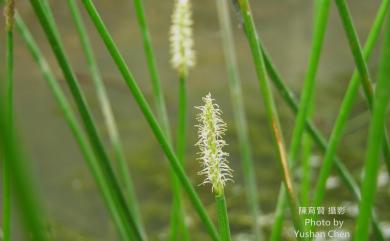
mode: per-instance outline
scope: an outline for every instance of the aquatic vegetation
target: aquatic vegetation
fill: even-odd
[[[170,45],[170,58],[164,61],[175,70],[177,80],[169,89],[169,101],[165,102],[163,87],[157,68],[157,62],[142,0],[134,0],[134,9],[141,35],[150,83],[138,84],[131,68],[136,61],[128,65],[108,29],[93,0],[80,0],[90,22],[84,22],[76,0],[66,0],[77,31],[77,38],[85,57],[86,71],[93,81],[99,106],[105,125],[100,128],[94,107],[86,97],[86,91],[81,87],[80,76],[75,74],[69,52],[63,44],[68,38],[60,31],[48,0],[28,0],[49,44],[65,81],[64,86],[52,69],[50,59],[39,47],[45,41],[37,41],[15,8],[15,0],[0,1],[5,7],[5,85],[0,84],[0,152],[2,172],[2,232],[4,241],[12,241],[11,194],[15,197],[15,211],[19,211],[28,239],[35,241],[45,241],[51,239],[44,221],[46,216],[39,195],[39,190],[32,181],[29,164],[21,153],[22,147],[14,114],[14,65],[19,63],[14,52],[14,26],[41,72],[85,161],[121,239],[129,241],[154,240],[156,230],[152,224],[142,222],[139,198],[131,180],[129,163],[135,156],[121,139],[127,133],[122,133],[114,115],[112,100],[103,81],[103,72],[96,59],[94,45],[88,24],[92,24],[139,108],[147,125],[165,156],[158,156],[150,162],[166,161],[171,172],[158,172],[172,182],[171,189],[164,197],[171,201],[170,214],[160,219],[165,225],[156,236],[172,241],[198,240],[192,231],[202,226],[212,241],[231,241],[239,228],[235,218],[237,209],[245,215],[245,236],[252,240],[284,240],[284,231],[288,230],[289,239],[310,240],[318,236],[333,238],[353,237],[355,241],[368,241],[372,233],[376,240],[383,241],[387,238],[378,222],[382,217],[375,214],[375,202],[382,155],[384,162],[383,169],[390,173],[390,151],[387,133],[387,112],[390,96],[389,66],[390,50],[390,21],[387,25],[380,54],[379,74],[376,81],[367,64],[379,39],[385,17],[389,13],[390,0],[382,0],[364,47],[360,46],[359,34],[346,0],[335,0],[336,5],[356,68],[348,85],[328,141],[311,119],[320,109],[315,106],[316,85],[332,0],[317,0],[313,2],[313,35],[307,69],[298,100],[280,74],[261,40],[254,14],[249,0],[233,0],[232,6],[238,15],[239,27],[236,34],[230,19],[228,0],[216,0],[221,45],[225,59],[227,78],[218,72],[219,77],[228,81],[207,86],[209,92],[216,92],[215,86],[224,86],[229,91],[232,105],[233,128],[229,128],[222,118],[222,110],[210,93],[202,98],[203,104],[195,109],[199,112],[195,118],[187,107],[192,97],[199,102],[198,90],[190,88],[199,76],[195,67],[196,60],[203,69],[211,68],[206,59],[196,59],[194,44],[195,35],[194,28],[192,0],[174,0],[169,34],[163,42]],[[263,144],[252,140],[246,118],[245,101],[238,69],[244,60],[247,70],[253,66],[260,92],[256,107],[268,123],[263,127],[257,116],[253,124],[269,133],[255,133],[265,139],[270,134],[271,159],[280,167],[274,175],[281,183],[274,213],[263,215],[259,197],[268,183],[258,183],[264,163],[257,155],[257,147]],[[362,86],[370,115],[362,187],[360,187],[352,174],[356,170],[348,168],[338,156],[346,124],[357,98],[360,86]],[[349,221],[356,223],[355,231],[339,222],[336,230],[330,227],[332,222],[319,217],[314,210],[327,201],[326,183],[338,179],[336,190],[346,187],[359,205],[357,216],[351,216]],[[280,121],[280,110],[274,95],[277,91],[293,113],[295,119],[290,126]],[[245,55],[245,50],[236,55],[234,38],[237,33],[245,37],[252,59]],[[319,150],[321,155],[318,176],[312,169],[312,153]],[[200,148],[199,157],[201,167],[198,176],[191,170],[197,163],[189,152]],[[247,214],[238,209],[238,199],[247,201]],[[196,130],[198,138],[195,147],[186,142]],[[147,84],[150,84],[154,110],[148,101]],[[146,172],[136,176],[142,181],[149,181],[150,175]],[[269,218],[267,229],[258,220]],[[291,138],[286,145],[284,140],[291,127]],[[214,202],[202,200],[214,195]],[[331,176],[333,168],[338,172],[338,176]],[[195,127],[189,124],[194,120],[199,121]],[[303,215],[303,206],[311,207]],[[237,184],[233,184],[233,167],[234,171]],[[193,212],[198,215],[197,220],[192,219]],[[325,225],[330,230],[318,230]],[[204,179],[196,184],[199,175]],[[215,206],[215,210],[210,212],[210,206]],[[217,220],[218,230],[212,219]],[[155,189],[165,188],[162,184]],[[172,96],[172,89],[178,92]],[[198,53],[205,51],[199,47]]]
[[[198,123],[198,135],[199,141],[195,144],[200,148],[199,158],[201,162],[202,169],[199,174],[206,177],[202,184],[206,184],[208,183],[212,185],[212,190],[215,194],[218,220],[220,228],[220,233],[221,241],[230,241],[230,231],[224,192],[224,188],[227,182],[232,180],[233,176],[232,171],[228,164],[227,158],[229,155],[222,149],[227,145],[223,137],[225,133],[227,126],[221,117],[222,112],[218,105],[214,102],[210,93],[203,98],[204,105],[197,107],[200,111],[197,117]]]

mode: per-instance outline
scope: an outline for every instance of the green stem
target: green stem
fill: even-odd
[[[187,74],[181,73],[179,79],[179,90],[178,97],[179,95],[178,117],[176,147],[176,151],[178,159],[183,167],[185,166],[186,129],[187,103],[187,89],[186,91]],[[186,227],[183,206],[182,202],[181,197],[180,187],[178,183],[174,184],[175,192],[174,190],[173,213],[170,234],[170,240],[177,240],[178,232],[180,235],[182,240],[189,240],[189,235],[188,231]],[[175,176],[173,182],[179,182]],[[171,174],[174,175],[174,173]]]
[[[388,7],[388,1],[384,0],[381,5],[381,6],[377,15],[372,29],[369,35],[366,46],[365,50],[366,54],[366,59],[371,53],[371,51],[374,46],[381,28],[386,11]],[[350,83],[350,87],[348,88],[348,92],[346,96],[351,96],[352,97],[356,96],[358,90],[359,78],[359,74],[355,71],[353,78]],[[336,161],[336,166],[340,171],[340,163],[335,160],[334,155],[328,160],[332,161]],[[335,148],[339,144],[332,143],[333,147],[329,146],[326,150],[328,152]],[[285,92],[283,95],[288,98],[289,94]],[[347,117],[340,115],[340,118],[345,118],[345,122]],[[354,100],[349,100],[351,106]],[[355,189],[354,192],[356,193],[357,189],[353,187],[351,190]],[[339,131],[339,135],[341,135],[341,130],[334,130]],[[284,88],[278,82],[279,87]],[[283,220],[278,220],[279,224]],[[356,196],[360,199],[359,195]],[[345,105],[343,109],[346,109]],[[317,142],[321,142],[319,139]],[[324,179],[326,183],[326,179]],[[275,240],[277,239],[272,239]]]
[[[134,214],[134,217],[140,230],[145,234],[141,219],[141,218],[132,180],[129,170],[128,162],[125,157],[118,129],[106,88],[103,81],[97,65],[86,29],[82,18],[75,0],[67,0],[68,4],[72,14],[72,16],[78,31],[82,45],[96,89],[102,112],[104,117],[110,140],[114,149],[115,157],[118,162],[117,171],[125,191],[126,190],[129,206]]]
[[[181,194],[179,181],[172,171],[173,199],[172,212],[171,219],[170,232],[170,236],[169,240],[174,241],[180,237],[184,240],[189,240],[189,235],[185,223],[184,212],[181,198]],[[186,88],[187,74],[181,74],[179,80],[179,95],[178,118],[176,146],[176,151],[178,159],[184,168],[185,155],[186,137],[186,107],[187,99]]]
[[[16,26],[33,57],[37,63],[55,98],[64,115],[65,121],[66,121],[76,140],[80,147],[82,153],[94,177],[97,184],[101,191],[113,218],[123,239],[128,241],[132,240],[128,234],[127,227],[120,214],[120,209],[118,208],[109,185],[103,174],[96,158],[81,127],[79,126],[77,118],[71,107],[71,105],[67,100],[65,95],[58,81],[50,69],[48,64],[42,55],[40,50],[33,38],[27,27],[20,16],[16,13]]]
[[[300,195],[301,205],[304,207],[309,205],[310,196],[311,188],[311,182],[312,172],[310,160],[311,160],[311,154],[313,146],[313,142],[308,133],[305,133],[303,137],[303,142],[302,159],[301,157],[302,163],[301,165],[302,169],[302,177],[301,182]]]
[[[5,7],[6,27],[6,125],[10,130],[12,136],[13,131],[14,107],[14,76],[14,39],[13,32],[14,4],[15,4],[12,0],[8,0]],[[3,164],[3,205],[2,209],[3,213],[3,228],[2,226],[3,234],[3,241],[11,241],[11,186],[9,168],[9,162],[8,158],[4,157]]]
[[[0,151],[0,155],[4,156],[3,169],[4,176],[3,191],[4,195],[3,204],[3,240],[9,241],[11,237],[11,215],[10,191],[12,183],[12,191],[15,196],[22,220],[25,230],[25,236],[26,240],[37,241],[48,241],[43,222],[43,215],[38,199],[35,194],[36,189],[31,180],[30,173],[28,172],[27,163],[21,155],[13,125],[13,48],[13,26],[14,10],[12,7],[12,16],[6,10],[6,16],[12,18],[12,20],[8,19],[5,21],[12,21],[12,26],[7,25],[7,82],[6,101],[3,101],[2,91],[0,86]]]
[[[247,201],[252,220],[252,229],[255,236],[255,239],[259,241],[264,240],[264,235],[258,222],[260,213],[258,205],[259,201],[255,174],[255,170],[252,157],[250,140],[249,139],[247,123],[241,86],[241,82],[239,74],[234,41],[232,30],[231,21],[227,0],[216,0],[218,14],[221,31],[221,36],[225,57],[228,74],[228,80],[230,91],[230,95],[233,107],[234,117],[241,156],[245,182]]]
[[[117,66],[132,94],[140,108],[160,145],[166,155],[173,170],[180,181],[183,188],[187,193],[192,204],[196,210],[200,218],[213,240],[219,240],[217,232],[199,198],[184,171],[167,138],[157,121],[152,111],[143,94],[130,71],[112,38],[107,30],[92,1],[90,0],[82,0],[84,6],[101,37]]]
[[[143,44],[146,58],[150,75],[151,75],[151,81],[153,89],[153,93],[155,98],[155,103],[157,110],[158,116],[161,122],[163,129],[166,133],[167,136],[170,140],[170,129],[169,120],[167,112],[165,103],[164,96],[161,86],[161,81],[160,81],[157,69],[156,60],[149,31],[147,21],[145,17],[144,9],[142,4],[142,0],[134,0],[134,5],[139,27],[142,35]]]
[[[21,216],[21,220],[25,230],[25,235],[23,239],[33,241],[47,241],[49,240],[45,231],[45,226],[43,222],[44,213],[42,211],[37,197],[36,196],[36,189],[27,168],[28,164],[20,154],[21,153],[13,130],[8,125],[8,118],[6,108],[1,100],[0,105],[0,153],[7,161],[6,170],[3,171],[8,173],[10,178],[10,183],[12,183],[12,192],[15,198],[17,206]],[[1,86],[0,84],[0,92],[2,92]]]
[[[291,166],[294,167],[301,144],[302,136],[304,132],[306,121],[309,116],[309,111],[312,106],[313,99],[313,95],[315,88],[315,80],[319,62],[326,29],[330,6],[330,0],[322,0],[321,4],[316,4],[316,12],[313,39],[308,69],[305,78],[302,95],[300,100],[299,109],[293,130],[290,149],[289,150],[289,161]],[[275,241],[280,239],[282,229],[284,220],[285,199],[286,195],[284,194],[280,194],[277,204],[276,213],[280,214],[275,217],[270,240]],[[280,191],[286,190],[281,187]]]
[[[111,163],[105,151],[95,124],[87,103],[76,78],[66,56],[57,30],[54,21],[47,12],[47,10],[40,0],[29,0],[43,28],[58,62],[58,63],[62,70],[66,80],[80,113],[83,123],[88,135],[89,140],[94,151],[99,160],[99,164],[104,172],[105,177],[110,181],[110,185],[113,190],[117,202],[121,209],[121,213],[126,221],[130,232],[129,235],[133,235],[138,240],[143,240],[141,233],[134,219],[134,215],[128,207],[119,186],[110,163]]]
[[[371,110],[373,102],[372,98],[373,94],[372,86],[365,61],[367,61],[373,49],[383,23],[383,20],[389,6],[390,2],[389,0],[382,1],[378,14],[364,49],[362,53],[356,32],[353,25],[350,14],[345,1],[337,1],[336,2],[346,30],[354,56],[358,71],[355,70],[342,103],[339,116],[337,118],[330,139],[328,148],[326,152],[317,183],[314,198],[314,205],[320,205],[324,196],[326,185],[326,181],[332,169],[334,157],[336,154],[337,148],[341,140],[344,128],[358,93],[361,82],[363,84],[368,104]]]
[[[297,114],[299,107],[298,102],[292,91],[288,87],[285,83],[276,69],[268,55],[263,48],[264,57],[269,75],[275,86],[292,111]],[[336,169],[347,188],[353,195],[356,200],[361,200],[361,195],[359,186],[349,171],[337,156],[335,156],[334,160],[336,167]],[[323,153],[328,149],[328,144],[323,136],[319,130],[309,118],[306,122],[306,129],[314,141]],[[383,237],[383,235],[376,217],[373,211],[372,218],[372,222],[374,230],[378,237]],[[278,196],[278,200],[282,199]],[[385,240],[383,238],[379,240]]]
[[[380,164],[380,153],[385,136],[382,128],[385,126],[390,96],[390,39],[390,18],[389,16],[385,32],[384,42],[383,43],[379,70],[378,83],[376,89],[373,111],[368,140],[368,145],[366,153],[365,164],[364,170],[365,170],[362,186],[362,199],[359,208],[359,214],[354,237],[354,241],[364,241],[369,239],[369,224],[371,219],[370,215],[373,209],[377,185],[376,185]]]
[[[231,241],[230,230],[229,226],[228,213],[226,205],[226,202],[224,194],[220,194],[222,195],[217,195],[215,196],[217,212],[217,217],[219,226],[220,238],[221,241]]]
[[[265,108],[266,108],[266,113],[272,133],[275,150],[277,155],[278,161],[282,169],[282,175],[284,184],[286,187],[288,199],[293,219],[294,226],[301,231],[302,226],[300,218],[298,214],[298,202],[296,194],[294,190],[291,173],[289,167],[285,150],[282,132],[281,132],[279,120],[271,90],[267,77],[264,62],[263,56],[254,22],[252,16],[248,1],[246,0],[239,0],[240,10],[243,17],[246,34],[252,53],[256,70]]]
[[[263,51],[265,63],[268,73],[275,86],[279,92],[282,97],[294,113],[297,114],[299,109],[299,105],[297,99],[292,92],[285,83],[277,70],[263,47]],[[360,200],[361,196],[359,186],[354,179],[352,175],[342,162],[336,156],[334,161],[338,172],[342,180],[350,192],[352,193],[356,200]],[[306,129],[314,141],[323,153],[327,150],[328,144],[326,140],[322,134],[319,130],[310,119],[306,119]],[[382,233],[377,220],[373,212],[372,216],[373,216],[372,222],[374,230],[378,237],[383,237]],[[279,194],[278,200],[282,200],[281,193]],[[280,208],[279,213],[284,215],[284,213]],[[278,212],[276,212],[276,217]]]
[[[151,39],[145,14],[143,5],[141,0],[134,0],[134,5],[138,23],[142,36],[143,44],[149,72],[151,76],[151,80],[157,113],[158,118],[160,121],[163,130],[170,143],[172,142],[171,139],[169,120],[166,108],[163,92],[161,87],[161,83],[159,77]],[[186,226],[184,222],[184,211],[182,210],[181,199],[181,194],[180,189],[177,178],[174,177],[173,171],[171,171],[172,186],[173,192],[173,205],[172,216],[171,225],[171,236],[170,240],[176,240],[177,228],[179,224],[179,229],[183,236],[182,238],[185,240],[189,240],[188,233]]]

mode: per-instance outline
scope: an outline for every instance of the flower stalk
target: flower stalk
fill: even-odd
[[[179,96],[176,141],[177,156],[183,168],[185,164],[186,131],[187,99],[187,81],[190,68],[194,67],[195,63],[195,56],[193,48],[194,43],[193,39],[192,26],[193,22],[192,20],[191,5],[190,0],[176,0],[172,17],[172,23],[170,31],[171,57],[171,63],[173,68],[177,71],[179,76],[178,95]],[[184,217],[185,215],[181,198],[181,194],[179,185],[174,185],[175,191],[174,189],[173,214],[170,233],[170,240],[177,240],[177,236],[181,236],[181,240],[189,240],[189,234],[186,226]],[[178,182],[178,180],[173,176],[173,182]]]
[[[252,226],[252,231],[255,237],[255,240],[260,241],[264,240],[264,235],[258,221],[261,214],[259,206],[258,188],[257,187],[250,140],[249,137],[246,116],[240,78],[236,56],[234,38],[231,23],[231,19],[228,6],[228,0],[216,0],[218,15],[221,31],[221,39],[225,56],[226,67],[228,74],[228,83],[230,91],[230,96],[233,108],[234,119],[236,128],[242,163],[242,169],[244,174],[246,197],[251,218]]]
[[[243,19],[245,32],[251,49],[260,88],[269,124],[269,127],[272,133],[276,156],[282,171],[283,181],[287,191],[287,195],[294,225],[296,229],[303,230],[301,221],[298,212],[298,202],[296,193],[293,184],[290,168],[287,160],[287,156],[282,133],[280,127],[280,123],[277,111],[275,105],[270,85],[268,81],[265,65],[257,31],[254,22],[248,0],[238,0],[238,5]]]
[[[4,9],[5,24],[6,40],[6,103],[5,110],[6,108],[5,125],[9,130],[12,136],[13,135],[14,95],[14,35],[13,31],[14,27],[15,3],[15,0],[7,0]],[[9,158],[4,155],[2,168],[3,172],[3,186],[2,190],[3,194],[3,203],[2,210],[3,228],[2,226],[3,234],[3,241],[11,241],[11,185],[9,169]]]

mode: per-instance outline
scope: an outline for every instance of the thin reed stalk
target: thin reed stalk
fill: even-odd
[[[220,229],[219,229],[221,240],[222,241],[231,241],[230,229],[229,224],[227,207],[226,206],[226,201],[224,193],[223,195],[215,196],[217,211],[217,216],[218,222]]]
[[[313,141],[308,133],[305,133],[303,137],[303,147],[301,157],[301,169],[302,173],[300,189],[300,200],[301,204],[303,207],[307,207],[311,198],[311,180],[312,176],[311,157],[313,145]]]
[[[371,31],[372,35],[372,38],[368,38],[366,47],[362,53],[355,28],[354,28],[350,14],[347,7],[346,2],[337,0],[336,2],[347,33],[358,70],[355,70],[342,103],[339,116],[337,118],[330,139],[328,148],[319,175],[314,196],[314,203],[320,205],[324,195],[327,179],[330,174],[333,163],[333,157],[335,156],[337,149],[342,137],[343,131],[349,115],[352,109],[354,101],[358,94],[360,84],[362,84],[364,88],[364,92],[367,99],[369,108],[372,109],[373,101],[373,88],[370,79],[367,67],[365,63],[368,59],[372,51],[377,38],[386,13],[389,7],[390,1],[386,0],[382,1],[376,20]],[[387,146],[384,142],[384,155],[386,160],[386,152]]]
[[[258,221],[261,214],[259,206],[258,190],[255,175],[255,170],[253,162],[250,139],[249,139],[247,123],[242,91],[235,49],[234,39],[232,30],[230,13],[229,12],[227,0],[216,0],[218,14],[221,31],[221,36],[228,75],[228,81],[236,128],[242,163],[242,167],[244,174],[246,196],[252,224],[252,231],[255,237],[255,240],[259,241],[264,240],[264,235]]]
[[[202,222],[213,240],[219,240],[217,232],[199,198],[184,171],[166,136],[158,123],[156,118],[152,112],[150,107],[125,62],[103,22],[92,1],[90,0],[82,0],[83,4],[106,46],[123,77],[137,103],[139,106],[154,134],[161,146],[168,159],[171,166],[179,180],[184,190],[186,191],[193,206],[197,212]]]
[[[239,0],[238,2],[244,22],[244,27],[252,53],[255,65],[259,83],[267,116],[272,134],[276,153],[277,155],[278,161],[282,169],[283,182],[286,187],[288,199],[291,211],[293,222],[296,229],[302,230],[302,226],[298,211],[298,202],[295,190],[294,190],[292,178],[288,162],[284,144],[282,132],[281,130],[278,116],[274,102],[271,89],[267,77],[264,60],[257,33],[249,5],[248,0]]]
[[[364,241],[369,239],[369,225],[371,218],[370,214],[374,207],[375,198],[377,187],[377,181],[380,164],[380,154],[384,141],[385,136],[382,128],[385,126],[390,96],[390,42],[390,18],[389,16],[385,32],[385,36],[383,41],[380,65],[377,85],[375,95],[372,118],[370,126],[364,169],[364,176],[362,186],[362,199],[359,206],[359,214],[354,235],[354,241]]]
[[[15,0],[7,0],[4,11],[5,20],[6,24],[5,28],[6,36],[6,107],[6,126],[10,129],[11,135],[13,135],[14,103],[14,35],[14,24]],[[3,196],[2,217],[3,225],[2,229],[3,233],[3,241],[11,241],[11,189],[10,176],[9,161],[7,157],[4,157],[2,166],[3,170]]]
[[[25,236],[26,240],[37,241],[48,241],[48,239],[43,221],[44,214],[39,204],[38,198],[36,195],[36,189],[31,179],[30,173],[28,171],[28,164],[21,155],[13,124],[10,120],[13,120],[13,106],[9,98],[11,98],[8,92],[13,89],[8,83],[6,97],[3,96],[2,85],[0,85],[0,155],[4,157],[3,162],[3,172],[6,176],[6,180],[4,194],[3,204],[5,204],[3,211],[4,218],[3,229],[3,241],[11,240],[10,211],[10,195],[11,187],[17,204],[25,231]],[[12,4],[7,6],[6,14],[7,42],[7,74],[8,82],[12,81],[13,63],[13,34],[8,34],[13,31],[14,19],[14,11],[13,1],[6,2]]]
[[[178,94],[179,98],[178,117],[176,145],[176,150],[177,156],[180,162],[183,167],[185,166],[186,136],[187,120],[186,121],[187,111],[187,94],[186,83],[188,78],[186,74],[182,74],[179,78],[179,90]],[[171,218],[172,218],[170,230],[170,240],[177,240],[178,236],[184,241],[189,239],[189,234],[186,226],[183,205],[181,198],[181,193],[179,184],[178,183],[173,186],[177,189],[174,192],[174,197],[172,209],[173,214]],[[178,182],[177,178],[173,175],[174,182]]]
[[[190,0],[177,0],[175,3],[172,15],[172,22],[170,30],[171,63],[173,68],[177,71],[179,77],[178,90],[178,109],[176,141],[176,148],[177,156],[183,168],[185,165],[186,139],[186,132],[187,122],[186,118],[187,112],[187,83],[190,69],[195,65],[195,61],[193,33],[192,27],[193,23],[192,19],[191,2]],[[185,222],[185,216],[181,196],[181,192],[177,177],[176,178],[173,173],[172,178],[174,190],[174,199],[172,209],[170,233],[170,240],[180,240],[189,241],[189,234]]]
[[[160,79],[158,74],[155,56],[149,31],[142,0],[134,0],[134,3],[137,20],[141,33],[143,42],[144,50],[151,79],[152,87],[153,88],[154,102],[157,112],[157,116],[161,124],[163,130],[171,145],[172,143],[169,120],[168,116]],[[170,233],[170,240],[176,240],[178,230],[181,233],[184,240],[189,240],[189,235],[185,223],[183,206],[181,199],[180,185],[173,171],[170,170],[173,195],[173,200]]]
[[[67,99],[59,83],[42,54],[37,44],[19,14],[17,12],[16,17],[16,26],[36,63],[38,64],[44,78],[47,82],[60,108],[64,115],[64,118],[73,134],[77,143],[79,145],[84,158],[94,177],[97,184],[100,189],[119,232],[123,240],[133,240],[128,234],[126,224],[123,220],[112,193],[110,186],[103,173],[94,153],[89,144],[87,138],[78,122],[76,115],[73,111],[71,105]]]
[[[330,6],[330,0],[323,0],[320,4],[316,5],[316,12],[314,24],[314,28],[312,40],[312,44],[308,67],[305,77],[304,83],[299,106],[299,110],[296,118],[291,141],[291,145],[289,151],[289,161],[291,166],[294,168],[301,144],[302,137],[304,132],[306,119],[308,119],[313,103],[313,98],[315,87],[317,71],[326,30]],[[276,214],[271,233],[271,240],[273,241],[280,240],[280,238],[284,220],[284,212],[286,205],[286,200],[284,188],[281,187],[276,209]]]
[[[160,119],[161,125],[167,136],[170,140],[170,129],[169,120],[166,107],[163,90],[162,90],[160,78],[158,72],[155,55],[152,44],[152,40],[149,32],[147,20],[145,16],[144,6],[143,8],[142,0],[134,0],[135,12],[137,17],[137,21],[141,32],[143,43],[144,50],[146,58],[151,81],[153,89],[153,93],[155,100],[155,104],[158,118]]]
[[[28,173],[27,163],[24,158],[20,154],[20,150],[13,131],[8,127],[7,120],[6,108],[3,104],[3,100],[0,104],[0,154],[3,155],[8,162],[5,171],[9,173],[10,181],[12,184],[12,189],[21,218],[22,223],[25,230],[25,234],[24,239],[32,241],[48,241],[48,239],[43,219],[44,214],[39,204],[40,203],[36,195],[36,189],[33,183],[29,171]],[[0,93],[2,90],[2,86],[0,86]]]
[[[105,150],[89,108],[89,107],[82,92],[77,79],[68,61],[55,25],[54,20],[48,12],[51,12],[38,0],[29,0],[43,28],[58,62],[58,63],[61,68],[79,111],[82,120],[90,142],[93,149],[105,176],[109,180],[110,188],[112,188],[114,197],[121,214],[126,225],[129,236],[133,236],[137,240],[143,240],[142,234],[138,227],[134,218],[134,215],[128,207],[125,199],[121,191],[118,181],[117,181],[110,163],[111,163]]]
[[[385,1],[383,1],[377,16],[374,23],[370,36],[372,36],[372,39],[368,38],[368,46],[372,48],[374,44],[381,26],[383,22],[384,15],[389,4]],[[319,17],[324,16],[328,17],[329,7],[326,2],[328,0],[324,0],[321,5],[317,8],[319,12]],[[298,150],[298,143],[296,143],[300,141],[295,138],[293,133],[293,139],[291,149],[292,158],[291,161],[295,160],[294,156],[296,152],[295,150]],[[355,41],[356,43],[356,37],[354,41],[353,32],[351,32],[351,27],[347,31],[349,38],[350,42]],[[313,45],[318,47],[315,50],[319,51],[318,46],[322,45],[323,40],[316,38],[318,42],[322,42]],[[323,189],[325,186],[327,178],[321,178]],[[353,45],[356,46],[352,48],[355,56],[357,56],[356,49],[355,47],[359,45]],[[282,222],[280,217],[277,221],[281,226]],[[325,23],[327,19],[323,19],[323,20],[319,22]],[[296,137],[301,133],[295,131]],[[362,63],[361,61],[360,60],[360,65],[357,65],[361,67]],[[324,37],[323,33],[321,39],[325,38]],[[328,159],[333,162],[333,157],[332,159]],[[311,74],[313,78],[316,76]],[[357,78],[360,77],[356,73]],[[369,76],[366,73],[365,76]],[[346,117],[344,117],[344,118],[346,122]],[[326,11],[328,13],[325,13],[325,9]],[[341,136],[341,131],[339,133]],[[299,121],[301,120],[297,120],[297,122]],[[321,32],[321,30],[318,31]],[[320,34],[317,35],[320,36]],[[319,53],[318,56],[319,59]],[[311,87],[314,88],[314,86]],[[282,207],[282,205],[279,206]],[[308,71],[311,72],[313,71]],[[301,102],[302,104],[302,99]],[[337,143],[336,146],[337,148]]]
[[[288,87],[285,83],[263,46],[262,45],[264,58],[266,66],[268,73],[276,88],[284,100],[295,114],[297,114],[299,109],[299,105],[297,99],[292,91]],[[359,186],[352,175],[349,171],[336,155],[334,160],[336,169],[339,175],[349,191],[352,193],[356,200],[361,200],[361,195]],[[315,143],[319,147],[322,152],[326,152],[328,144],[324,136],[310,119],[306,119],[306,129]],[[373,229],[377,236],[378,237],[384,237],[380,227],[375,215],[373,211],[372,216],[372,221]],[[279,191],[279,196],[281,193]],[[384,240],[384,238],[379,240]]]
[[[107,91],[98,68],[86,29],[85,25],[78,8],[76,0],[68,0],[67,2],[71,11],[72,17],[75,23],[82,45],[95,86],[97,95],[100,103],[101,110],[103,114],[111,144],[112,144],[117,162],[117,172],[125,191],[129,206],[133,213],[138,226],[145,238],[145,231],[139,211],[138,203],[134,189],[134,187],[129,169],[129,166],[125,156],[120,136]]]

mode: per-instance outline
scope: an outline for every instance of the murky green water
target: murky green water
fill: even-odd
[[[118,240],[115,229],[73,138],[37,67],[32,60],[22,41],[17,36],[16,43],[16,104],[19,126],[39,184],[53,232],[57,240]],[[150,240],[166,240],[169,223],[169,211],[171,203],[171,195],[167,164],[153,136],[92,25],[87,22],[100,67],[112,101],[142,210],[143,217]],[[236,240],[247,240],[250,229],[250,219],[246,208],[241,167],[230,102],[215,6],[214,1],[198,0],[193,2],[194,8],[197,66],[191,73],[188,85],[189,93],[189,107],[199,105],[202,96],[211,91],[224,111],[224,116],[230,127],[227,134],[231,162],[235,173],[235,181],[226,191],[233,235]],[[253,7],[259,31],[272,57],[291,88],[296,91],[301,87],[305,73],[311,40],[312,1],[282,0],[252,0]],[[245,38],[235,18],[235,37],[249,125],[262,210],[267,216],[274,210],[280,182],[279,170],[274,158],[252,62]],[[318,76],[317,103],[315,122],[327,135],[330,131],[353,66],[353,61],[336,10],[333,6],[320,69]],[[150,83],[133,7],[132,1],[116,0],[112,1],[95,1],[107,25],[130,67],[149,100],[152,101]],[[176,92],[177,75],[170,67],[168,35],[173,1],[144,0],[145,7],[150,27],[171,121],[174,129],[177,104]],[[104,125],[83,54],[65,2],[52,0],[52,4],[68,54],[105,138]],[[356,177],[360,177],[368,120],[368,115],[363,97],[359,97],[351,117],[339,154]],[[361,37],[365,40],[380,0],[356,0],[349,3]],[[43,34],[27,1],[19,1],[18,6],[65,88],[64,82]],[[196,148],[194,147],[196,130],[193,126],[195,110],[190,107],[186,169],[195,186],[202,181],[196,174],[200,167],[195,158]],[[384,176],[384,185],[379,189],[377,202],[381,220],[390,222],[390,210],[388,206],[390,190]],[[187,202],[188,219],[193,240],[209,240],[190,204]],[[337,186],[326,194],[328,205],[339,205],[352,200],[345,188]],[[289,139],[294,118],[288,108],[276,94],[287,143]],[[214,217],[213,197],[208,186],[196,186],[197,190],[210,214]],[[370,64],[375,74],[377,59],[377,51]],[[317,150],[313,159],[322,160]],[[347,218],[348,226],[354,223]],[[267,233],[270,227],[266,225],[264,229]]]

